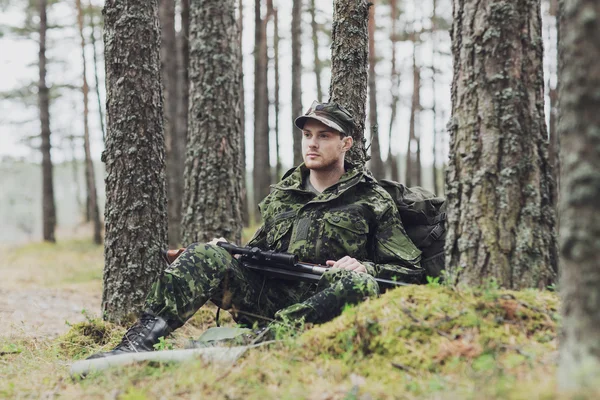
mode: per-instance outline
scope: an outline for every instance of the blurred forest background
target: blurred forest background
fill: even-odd
[[[104,116],[106,100],[102,35],[104,2],[97,0],[49,0],[46,6],[47,20],[40,19],[40,2],[36,0],[0,0],[0,226],[0,244],[42,240],[43,152],[51,156],[58,239],[90,233],[96,214],[101,223],[104,207],[104,164],[100,161],[105,137]],[[452,5],[450,0],[376,0],[369,22],[370,48],[366,138],[371,160],[368,165],[376,177],[398,180],[410,186],[420,185],[441,195],[444,191],[444,170],[448,154],[447,124],[451,108],[452,57],[450,35]],[[314,100],[327,101],[329,97],[332,2],[264,0],[239,0],[238,20],[242,33],[244,129],[247,197],[245,224],[251,223],[256,205],[253,176],[267,177],[267,184],[276,182],[285,171],[300,162],[292,144],[292,135],[300,133],[293,127],[293,118],[307,109]],[[187,70],[186,50],[189,27],[189,1],[160,1],[165,128],[169,189],[169,238],[172,243],[179,242],[180,209],[174,199],[181,198],[187,117]],[[557,67],[556,0],[543,0],[542,4],[546,117],[550,137],[556,136],[554,123]],[[40,105],[37,94],[47,86],[49,105],[49,147],[40,128]],[[262,144],[263,154],[255,154],[254,132],[268,132],[269,142]],[[41,26],[45,28],[45,61],[40,56]],[[41,82],[41,63],[45,63],[45,83]],[[256,193],[260,198],[265,189],[261,186]]]

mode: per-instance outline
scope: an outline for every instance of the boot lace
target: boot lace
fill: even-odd
[[[138,353],[138,347],[141,343],[149,330],[151,325],[156,319],[155,315],[144,313],[136,323],[132,327],[128,329],[120,343],[115,347],[115,350],[123,349],[124,348],[132,350]]]

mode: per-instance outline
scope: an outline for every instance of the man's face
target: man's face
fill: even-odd
[[[344,137],[339,132],[316,120],[311,119],[305,122],[302,132],[302,149],[303,159],[306,167],[312,170],[324,170],[333,169],[343,165],[344,156],[346,151],[352,146],[352,137]]]

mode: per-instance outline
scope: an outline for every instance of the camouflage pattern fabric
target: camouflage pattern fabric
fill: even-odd
[[[380,292],[375,280],[367,274],[359,274],[337,269],[333,269],[324,274],[318,284],[270,278],[264,275],[244,268],[241,263],[220,247],[208,244],[192,244],[162,274],[152,287],[146,301],[146,309],[164,318],[172,329],[180,327],[203,305],[210,299],[220,307],[231,311],[236,321],[249,326],[262,325],[276,318],[277,321],[298,323],[302,322],[317,323],[324,322],[338,315],[346,304],[355,304],[370,296],[375,296]]]
[[[373,276],[410,282],[419,282],[424,274],[419,264],[421,254],[407,236],[392,198],[365,170],[347,164],[345,173],[338,183],[319,194],[304,189],[302,182],[310,171],[302,165],[286,175],[259,206],[264,223],[248,244],[266,250],[286,251],[297,255],[301,261],[323,264],[328,260],[337,260],[347,255],[356,258],[368,269],[366,274],[336,269],[329,270],[316,284],[271,278],[247,269],[220,247],[204,244],[195,244],[187,248],[171,266],[165,270],[151,289],[146,302],[147,309],[166,319],[173,329],[179,327],[209,300],[225,309],[231,310],[237,322],[246,324],[263,323],[273,318],[284,321],[324,322],[338,315],[346,304],[354,304],[380,292]]]

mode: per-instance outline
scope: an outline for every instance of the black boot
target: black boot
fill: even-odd
[[[172,330],[164,319],[147,312],[144,312],[140,318],[125,334],[121,341],[112,351],[99,353],[93,355],[87,358],[91,359],[135,352],[140,352],[153,351],[155,344],[159,343],[159,338],[167,336]]]

